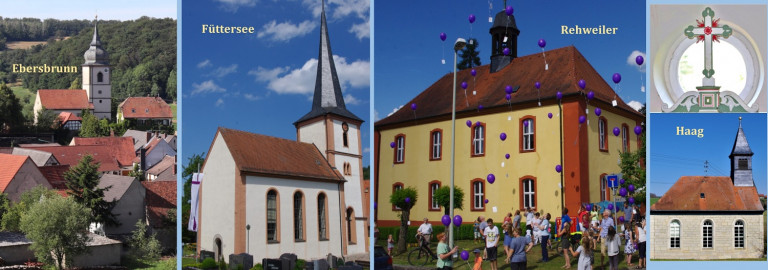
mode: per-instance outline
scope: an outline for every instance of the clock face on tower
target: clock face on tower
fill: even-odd
[[[105,68],[104,71],[106,73],[110,72],[109,71],[109,68]]]

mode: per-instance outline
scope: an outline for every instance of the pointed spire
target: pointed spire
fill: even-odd
[[[731,156],[738,155],[753,155],[745,134],[742,127],[742,117],[739,117],[739,126],[732,150]]]
[[[98,32],[98,16],[96,15],[94,22],[94,28],[92,40],[89,48],[84,54],[85,64],[91,64],[108,65],[108,54],[101,46],[100,38]]]
[[[94,25],[94,29],[92,41],[91,40],[90,46],[101,46],[100,39],[98,33],[98,15],[95,16]]]
[[[320,41],[315,88],[312,108],[310,112],[298,120],[295,124],[318,116],[331,113],[357,120],[363,121],[347,110],[344,101],[332,53],[325,12],[325,1],[321,1],[321,16]]]

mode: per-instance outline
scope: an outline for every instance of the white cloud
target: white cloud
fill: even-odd
[[[369,20],[365,20],[365,22],[358,24],[354,24],[349,30],[349,32],[355,34],[358,39],[361,40],[364,38],[370,38],[370,27]]]
[[[219,67],[214,70],[209,76],[218,77],[216,78],[221,78],[229,74],[233,73],[237,71],[238,66],[237,64],[233,64],[227,67]]]
[[[218,107],[219,107],[223,105],[224,103],[223,99],[221,98],[220,98],[216,101],[215,106]]]
[[[311,58],[300,68],[291,70],[289,67],[278,67],[270,69],[262,67],[249,71],[248,74],[256,77],[256,81],[267,82],[267,88],[279,94],[311,94],[314,89],[316,79],[318,59]],[[342,89],[368,87],[370,82],[370,62],[363,60],[357,60],[348,64],[346,58],[340,56],[334,55],[334,62]]]
[[[328,0],[326,6],[326,16],[335,20],[340,20],[352,15],[356,18],[362,20],[362,22],[353,24],[353,25],[349,30],[350,33],[354,33],[358,39],[369,38],[370,34],[369,18],[370,4],[370,0]],[[314,17],[319,17],[321,12],[321,2],[314,0],[304,0],[303,4],[312,10]]]
[[[245,94],[243,94],[243,97],[247,99],[247,100],[254,101],[259,100],[262,98],[255,95],[248,93]]]
[[[631,66],[636,67],[641,73],[645,73],[645,67],[648,60],[645,54],[646,53],[641,52],[637,50],[635,50],[628,56],[627,60],[627,64]],[[642,56],[644,60],[643,64],[638,66],[636,62],[637,55],[638,56]]]
[[[199,68],[203,68],[211,66],[211,61],[208,59],[205,60],[197,64],[198,69]]]
[[[638,111],[642,108],[644,107],[643,103],[642,103],[638,101],[633,100],[627,103],[627,105],[631,107],[635,110]]]
[[[350,94],[346,94],[344,97],[344,100],[345,104],[350,105],[358,105],[362,103],[362,101],[356,98]]]
[[[378,121],[380,120],[380,116],[378,110],[374,110],[374,121]]]
[[[395,108],[386,116],[388,117],[390,116],[402,108],[405,105],[401,105],[401,106]]]
[[[221,3],[221,8],[226,11],[235,13],[241,7],[254,7],[257,1],[258,0],[213,0]]]
[[[191,95],[203,94],[206,93],[219,93],[226,92],[226,89],[221,87],[217,85],[212,81],[214,80],[210,80],[199,83],[201,84],[193,83],[192,85],[193,91],[192,89]]]
[[[306,20],[298,24],[294,24],[289,21],[278,23],[274,20],[262,26],[261,30],[258,31],[257,36],[259,38],[266,38],[273,41],[286,42],[296,37],[303,36],[313,31],[317,27],[317,23],[312,21]]]

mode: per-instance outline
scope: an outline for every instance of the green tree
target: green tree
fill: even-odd
[[[448,208],[450,204],[450,186],[444,186],[439,188],[435,191],[433,195],[438,205],[443,208],[446,215],[450,213],[450,209]],[[463,190],[459,187],[454,187],[454,209],[463,209],[463,202],[464,194]]]
[[[175,69],[171,70],[171,71],[167,80],[166,93],[166,99],[171,99],[175,102],[177,98],[176,96],[177,90],[177,73]]]
[[[99,137],[103,133],[102,129],[101,124],[97,117],[85,109],[82,115],[82,123],[81,128],[79,132],[79,137]]]
[[[133,165],[133,169],[129,174],[129,176],[136,178],[140,181],[144,181],[146,180],[144,172],[141,171],[138,163],[136,163]]]
[[[400,219],[401,223],[397,246],[398,253],[402,253],[406,252],[406,235],[408,231],[408,223],[411,209],[415,204],[418,198],[418,194],[415,188],[411,187],[401,189],[397,190],[391,194],[390,199],[390,203],[401,209],[400,210]]]
[[[619,187],[627,188],[630,184],[635,186],[634,192],[628,194],[628,196],[634,197],[635,202],[641,203],[645,202],[647,189],[646,188],[646,177],[645,158],[646,154],[645,137],[645,131],[639,137],[641,147],[637,150],[633,152],[628,152],[620,153],[620,157],[621,161],[620,166],[623,177],[625,180],[625,184]]]
[[[184,192],[182,198],[182,205],[181,209],[182,213],[182,243],[191,243],[196,241],[196,236],[195,232],[189,231],[187,230],[190,212],[191,210],[191,183],[193,174],[197,172],[204,162],[204,153],[199,154],[193,154],[188,160],[187,164],[183,166],[182,177],[184,180]]]
[[[160,243],[156,238],[156,233],[149,234],[147,231],[147,227],[145,223],[140,220],[135,225],[135,229],[127,241],[130,248],[130,255],[133,259],[138,261],[153,262],[159,259],[162,249]]]
[[[0,228],[2,228],[1,225],[3,217],[10,209],[10,201],[5,193],[0,193]]]
[[[104,200],[104,193],[112,187],[100,188],[98,186],[100,179],[98,170],[101,164],[94,162],[92,155],[85,155],[77,164],[64,173],[65,183],[68,189],[67,193],[78,203],[82,205],[91,211],[91,222],[95,222],[102,223],[106,225],[114,226],[119,225],[115,215],[110,212],[116,203],[114,200],[110,202]]]
[[[87,234],[89,224],[90,214],[88,210],[70,198],[64,198],[60,196],[55,196],[41,200],[30,208],[27,214],[22,217],[21,224],[21,230],[32,243],[31,248],[38,260],[48,263],[55,263],[56,269],[64,269],[65,264],[70,265],[71,259],[87,251],[86,243],[90,240]]]
[[[24,118],[20,101],[13,92],[4,82],[0,82],[0,133],[18,129],[22,127],[24,122]]]
[[[76,77],[72,82],[69,87],[69,89],[82,89],[81,81],[80,77]]]
[[[37,121],[35,124],[35,128],[39,131],[49,131],[53,129],[56,129],[57,125],[57,120],[58,116],[56,115],[54,111],[43,108],[37,112]]]
[[[478,41],[472,37],[468,42],[464,48],[460,51],[459,56],[461,59],[457,65],[457,69],[462,70],[482,65],[479,55],[479,51],[477,49],[479,45]]]
[[[13,231],[17,232],[21,230],[20,226],[22,218],[27,213],[30,208],[44,198],[50,198],[59,195],[54,191],[42,186],[38,186],[22,193],[18,202],[12,203],[6,200],[5,207],[8,210],[3,214],[1,225],[3,231]]]

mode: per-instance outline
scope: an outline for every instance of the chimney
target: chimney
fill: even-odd
[[[150,132],[146,132],[146,142],[148,143],[150,141],[152,133]]]
[[[143,145],[140,149],[140,168],[143,174],[147,169],[146,166],[146,148],[143,147]]]

